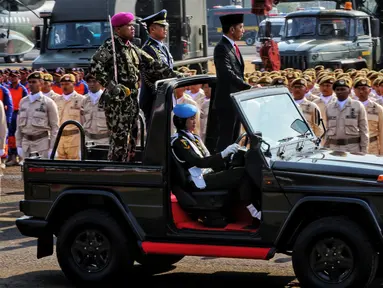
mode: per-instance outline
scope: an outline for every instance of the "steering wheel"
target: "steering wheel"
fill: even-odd
[[[244,137],[245,139],[245,140],[242,146],[246,147],[249,143],[249,137],[248,137],[246,132],[243,133],[237,138],[235,142],[236,144],[240,144],[240,142],[241,142]]]

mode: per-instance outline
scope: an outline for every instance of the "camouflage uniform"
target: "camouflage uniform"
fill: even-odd
[[[106,88],[99,102],[100,108],[105,110],[108,129],[111,131],[108,159],[112,161],[120,161],[124,162],[128,161],[128,152],[134,148],[134,142],[130,141],[130,149],[128,143],[128,136],[132,138],[131,131],[136,128],[139,111],[138,102],[138,94],[140,71],[145,80],[153,83],[160,79],[177,77],[176,73],[166,65],[155,60],[148,54],[129,42],[125,43],[123,39],[114,33],[115,43],[117,72],[118,82],[119,85],[115,85],[114,78],[114,64],[112,43],[111,39],[106,40],[100,47],[93,56],[91,62],[90,73],[94,75],[99,83]]]

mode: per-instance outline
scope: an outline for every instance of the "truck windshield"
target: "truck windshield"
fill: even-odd
[[[287,38],[297,38],[307,36],[315,36],[338,37],[345,37],[352,36],[355,25],[354,19],[350,18],[342,17],[321,18],[311,17],[298,17],[294,18],[286,19],[286,28],[285,32]]]
[[[110,37],[110,28],[109,23],[105,21],[106,22],[79,22],[57,23],[52,24],[49,31],[48,45],[48,49],[69,49],[75,47],[77,48],[96,47],[100,46],[104,40]]]
[[[279,95],[275,95],[248,99],[240,102],[243,113],[246,118],[252,132],[262,132],[263,139],[270,144],[271,147],[275,147],[280,145],[287,141],[286,139],[293,140],[302,135],[291,128],[292,123],[297,119],[304,121],[295,104],[288,94],[281,94]]]
[[[281,37],[282,35],[284,26],[283,23],[272,23],[271,26],[271,36],[274,37]],[[265,25],[261,25],[259,30],[258,35],[257,37],[260,38],[265,37]]]

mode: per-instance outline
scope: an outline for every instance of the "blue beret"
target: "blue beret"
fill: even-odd
[[[189,118],[193,116],[197,113],[198,109],[196,106],[189,104],[177,104],[173,109],[174,115],[178,116],[180,118]]]

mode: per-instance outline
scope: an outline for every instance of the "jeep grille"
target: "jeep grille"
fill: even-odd
[[[280,56],[281,62],[281,69],[292,68],[297,69],[304,70],[308,68],[307,57],[308,56],[302,55],[282,55]]]

